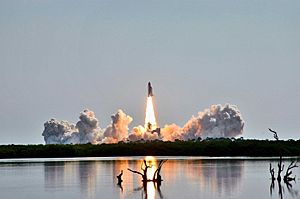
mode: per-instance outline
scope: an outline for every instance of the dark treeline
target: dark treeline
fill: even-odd
[[[66,157],[92,157],[115,156],[143,156],[147,155],[160,156],[250,156],[254,157],[279,156],[281,155],[286,156],[300,156],[300,140],[277,141],[261,140],[228,139],[227,139],[221,138],[223,139],[210,139],[194,141],[183,141],[169,142],[155,141],[149,142],[108,144],[96,145],[89,144],[63,145],[0,145],[0,158],[43,158]]]

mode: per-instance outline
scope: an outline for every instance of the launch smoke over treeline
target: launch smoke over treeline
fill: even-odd
[[[201,138],[203,139],[209,137],[215,138],[220,137],[234,137],[243,133],[244,121],[239,110],[236,105],[225,104],[224,106],[220,105],[214,105],[192,117],[183,127],[173,124],[166,125],[161,128],[160,132],[148,132],[142,125],[132,128],[130,131],[128,125],[134,120],[129,116],[125,114],[122,110],[118,110],[117,113],[111,116],[112,122],[106,128],[102,129],[93,111],[86,109],[80,113],[79,120],[76,125],[67,121],[63,121],[52,119],[44,123],[44,130],[42,134],[47,145],[48,144],[81,144],[90,143],[94,144],[111,143],[116,143],[120,141],[156,140],[156,139],[165,141],[186,140]]]

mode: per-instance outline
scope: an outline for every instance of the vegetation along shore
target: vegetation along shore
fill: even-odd
[[[281,140],[276,141],[262,140],[227,139],[205,139],[207,140],[166,142],[158,141],[133,143],[104,144],[98,145],[87,144],[65,145],[3,145],[0,146],[0,158],[46,158],[69,157],[94,157],[117,156],[142,156],[146,155],[165,156],[248,156],[253,157],[284,156],[300,156],[300,140],[289,140],[285,141]]]

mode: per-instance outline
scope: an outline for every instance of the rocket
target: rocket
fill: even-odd
[[[153,92],[151,84],[151,82],[148,82],[148,97],[152,96],[151,97],[153,96]]]

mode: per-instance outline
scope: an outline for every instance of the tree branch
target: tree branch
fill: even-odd
[[[133,170],[132,170],[128,168],[128,170],[132,172],[140,175],[142,176],[144,175],[140,172]]]
[[[274,138],[278,141],[279,139],[277,132],[269,128],[269,130],[272,134],[273,133]]]
[[[292,176],[292,171],[290,171],[294,168],[298,167],[297,163],[294,159],[289,165],[286,171],[286,173],[284,177],[284,181],[286,182],[294,180],[295,178],[290,177],[291,174]]]

